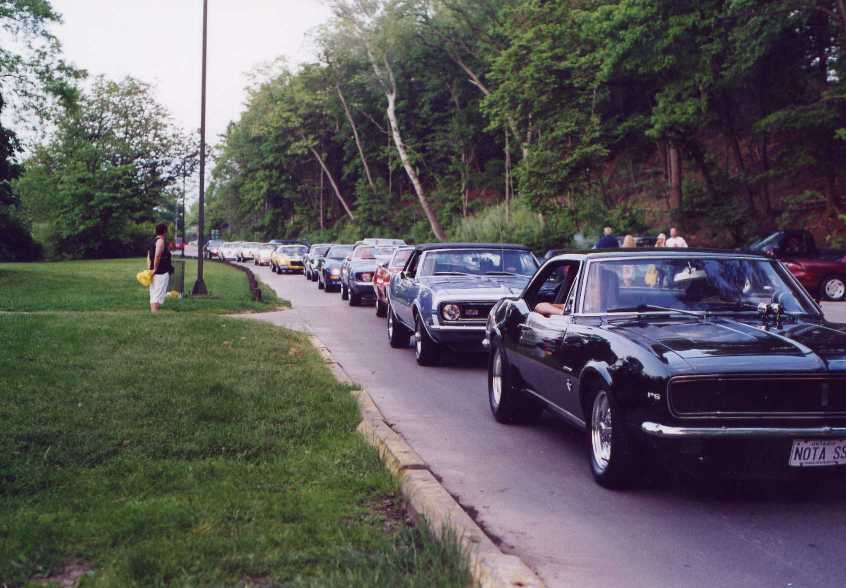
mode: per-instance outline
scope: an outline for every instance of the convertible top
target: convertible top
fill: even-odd
[[[420,244],[415,246],[415,251],[426,251],[446,249],[510,249],[526,251],[532,251],[528,246],[515,244],[501,243],[457,243],[446,242],[442,243],[430,243]]]
[[[580,250],[552,250],[549,259],[566,255],[571,257],[575,256],[587,259],[595,259],[629,257],[689,257],[699,255],[710,257],[773,259],[764,255],[749,252],[720,249],[696,248],[611,248],[607,249]]]

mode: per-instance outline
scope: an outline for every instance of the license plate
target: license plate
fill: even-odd
[[[846,439],[810,439],[806,440],[794,440],[790,453],[789,466],[796,467],[831,466],[846,465]]]

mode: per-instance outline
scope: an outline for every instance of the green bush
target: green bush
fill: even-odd
[[[570,245],[575,229],[571,221],[563,215],[546,215],[542,218],[521,202],[512,204],[510,214],[506,220],[506,208],[504,203],[489,207],[477,215],[463,219],[454,227],[450,236],[452,240],[470,242],[504,242],[529,245],[535,252],[543,253],[549,249],[566,247]]]

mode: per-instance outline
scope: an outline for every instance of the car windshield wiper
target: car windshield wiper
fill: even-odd
[[[709,316],[709,311],[695,311],[684,309],[680,309],[655,305],[644,304],[636,306],[616,308],[607,310],[608,313],[624,313],[629,312],[640,313],[653,311],[662,312],[667,312],[683,314],[700,318]]]
[[[485,275],[499,275],[514,276],[519,275],[513,272],[501,271],[488,271],[490,272],[485,272]]]

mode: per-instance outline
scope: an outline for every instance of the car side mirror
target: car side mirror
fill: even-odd
[[[347,256],[346,259],[346,261],[351,261],[351,256]]]
[[[406,279],[407,277],[407,275],[405,271],[403,269],[400,273],[400,278],[402,279]]]

